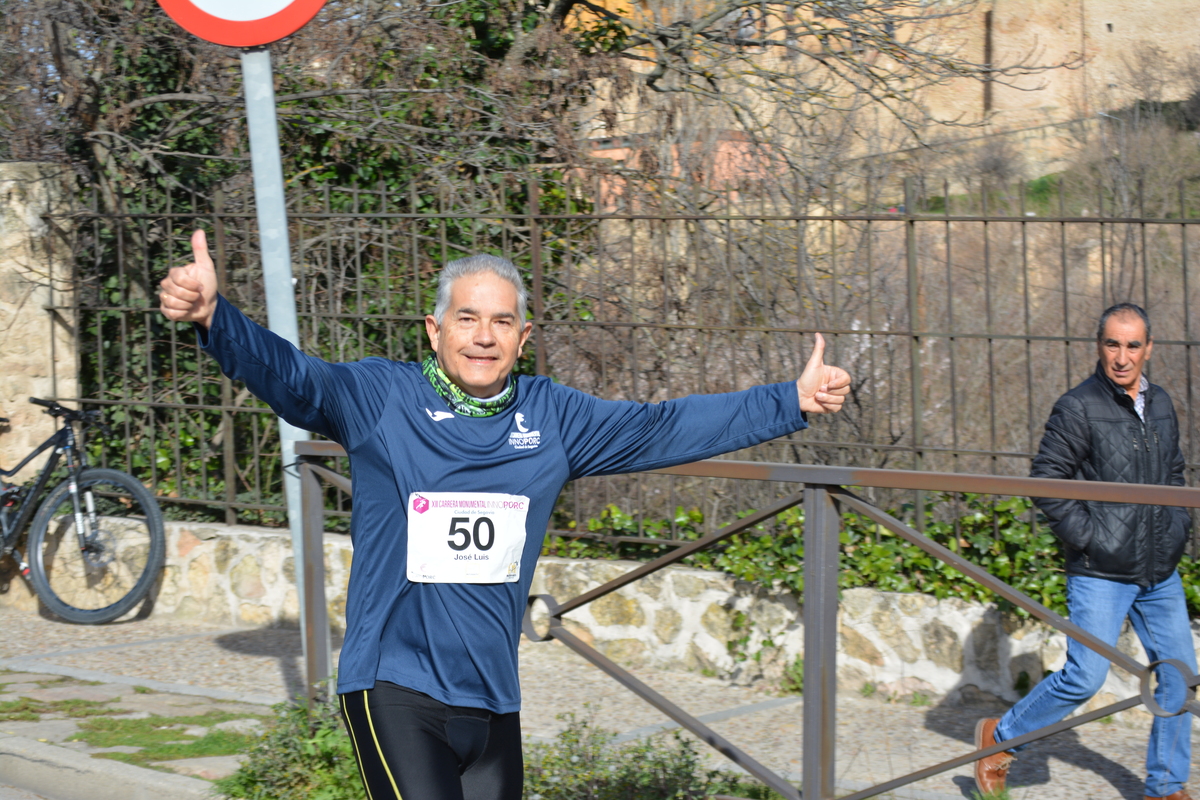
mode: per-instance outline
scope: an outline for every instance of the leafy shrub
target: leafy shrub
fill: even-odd
[[[525,797],[529,800],[700,800],[716,794],[730,794],[753,800],[782,800],[776,793],[728,772],[703,767],[695,744],[679,735],[662,736],[619,745],[614,743],[615,734],[598,728],[572,714],[561,717],[569,723],[551,744],[525,744]],[[363,789],[350,742],[334,704],[321,702],[312,713],[303,705],[288,703],[276,706],[277,722],[255,745],[237,773],[214,783],[218,792],[228,797],[250,800],[362,800]]]
[[[275,705],[276,722],[252,748],[239,770],[230,776],[215,782],[215,789],[226,796],[243,800],[362,800],[363,789],[349,738],[345,731],[336,705],[331,702],[316,702],[312,711],[304,704],[286,703]]]
[[[759,784],[747,782],[733,774],[704,767],[695,744],[678,733],[621,744],[614,743],[615,735],[571,714],[560,716],[569,723],[551,744],[527,744],[525,748],[525,799],[530,800],[698,800],[720,794],[763,800],[777,800],[780,796]]]

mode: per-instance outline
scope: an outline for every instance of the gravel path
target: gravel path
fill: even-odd
[[[301,637],[296,630],[233,630],[161,620],[147,620],[96,627],[67,625],[29,613],[0,611],[5,630],[0,656],[118,675],[282,698],[302,687]],[[838,782],[841,792],[854,790],[968,752],[975,720],[1003,710],[978,707],[916,707],[843,693],[838,699]],[[1021,755],[1011,773],[1012,800],[1056,799],[1139,800],[1147,728],[1098,723],[1048,739]],[[672,725],[667,718],[557,642],[534,644],[523,641],[520,651],[524,699],[523,730],[536,741],[550,739],[567,724],[559,715],[574,713],[612,731],[636,736]],[[798,781],[801,765],[801,699],[786,699],[755,688],[739,687],[694,674],[636,669],[636,676],[696,716],[716,715],[712,728],[770,767]],[[936,800],[970,797],[974,787],[968,767],[934,777],[899,792],[895,796]],[[729,763],[714,754],[713,766],[725,766]],[[1200,740],[1192,750],[1200,754]]]

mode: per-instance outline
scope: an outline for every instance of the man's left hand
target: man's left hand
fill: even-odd
[[[840,411],[846,397],[849,393],[851,380],[849,374],[842,368],[824,364],[825,341],[821,333],[816,333],[814,348],[809,360],[801,376],[796,382],[801,410],[807,413],[818,414]]]

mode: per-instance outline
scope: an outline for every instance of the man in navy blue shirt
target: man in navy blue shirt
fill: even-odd
[[[217,293],[215,272],[202,231],[192,238],[194,263],[173,269],[161,285],[161,309],[169,319],[194,323],[203,348],[286,421],[340,442],[350,455],[354,508],[351,526],[354,556],[346,607],[347,628],[339,665],[339,697],[370,800],[519,800],[522,788],[517,643],[530,583],[554,503],[566,482],[583,476],[634,472],[690,462],[750,446],[806,427],[805,414],[838,411],[849,391],[849,374],[823,362],[824,341],[818,333],[812,356],[799,380],[727,394],[690,396],[657,404],[604,401],[541,377],[515,376],[511,372],[533,328],[526,318],[527,293],[513,264],[492,256],[475,256],[448,263],[440,276],[436,309],[424,320],[434,354],[420,365],[375,358],[335,365],[309,356],[245,317]]]

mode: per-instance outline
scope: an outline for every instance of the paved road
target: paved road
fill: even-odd
[[[97,627],[65,625],[35,615],[0,610],[7,636],[0,643],[0,665],[10,670],[51,671],[71,670],[77,679],[134,683],[163,692],[217,692],[210,699],[262,703],[284,698],[299,689],[302,666],[299,632],[290,629],[236,630],[190,625],[174,620],[151,620]],[[933,705],[918,707],[840,692],[837,713],[837,782],[842,790],[855,790],[970,751],[972,727],[979,717],[998,714],[1002,708]],[[1147,727],[1113,722],[1093,724],[1053,737],[1023,754],[1012,771],[1012,800],[1140,800]],[[630,738],[671,727],[670,721],[558,643],[531,644],[523,641],[520,647],[524,734],[534,741],[550,739],[566,725],[559,715],[569,712],[589,717],[596,725]],[[781,698],[764,687],[738,687],[694,674],[634,669],[639,678],[711,724],[713,728],[765,764],[794,780],[800,770],[802,698]],[[925,800],[971,798],[974,785],[969,768],[961,768],[921,782],[895,796]],[[1193,754],[1200,757],[1200,725],[1193,727]],[[1194,759],[1193,774],[1200,777],[1200,759]],[[713,766],[727,765],[714,756]]]
[[[0,785],[0,800],[48,800],[48,798],[28,792],[24,790],[1,784]]]

